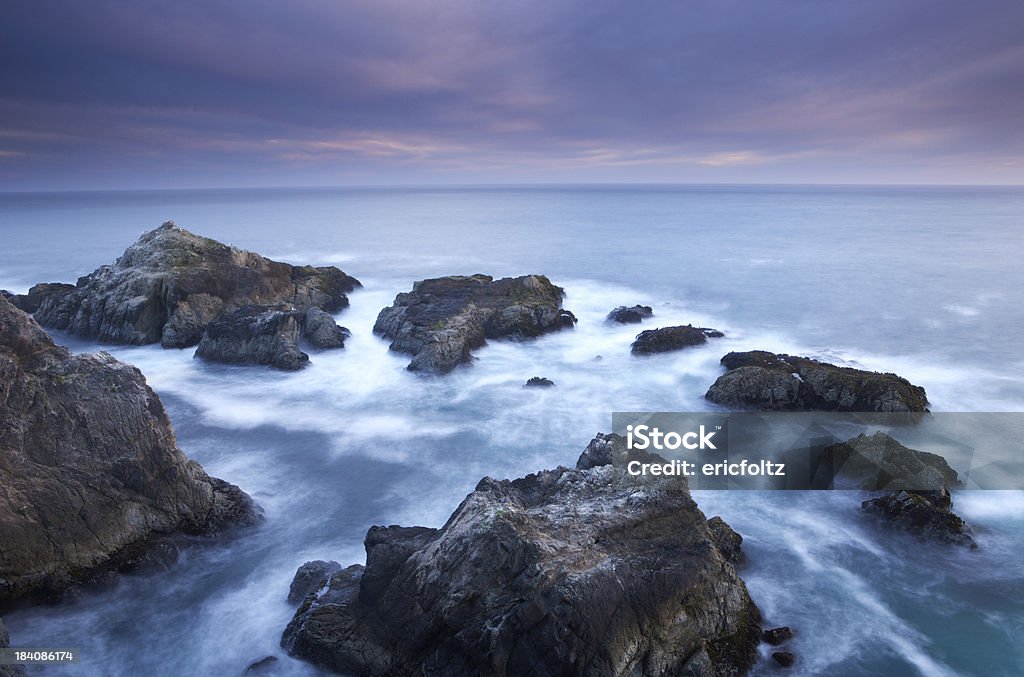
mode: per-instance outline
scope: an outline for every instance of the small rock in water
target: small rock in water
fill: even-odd
[[[245,670],[245,674],[261,674],[270,670],[276,666],[279,660],[276,656],[269,655],[261,659],[250,664]]]
[[[792,652],[786,651],[777,651],[770,654],[776,663],[783,667],[791,667],[795,661],[795,656]]]
[[[667,352],[704,344],[708,338],[719,338],[723,336],[722,332],[712,329],[687,325],[665,327],[644,331],[639,334],[631,347],[631,352],[635,355],[642,355]]]
[[[524,387],[552,387],[556,384],[551,380],[547,378],[535,376],[529,379],[524,385]]]
[[[631,307],[620,306],[612,310],[606,317],[606,321],[622,324],[629,324],[640,323],[643,319],[653,317],[653,309],[649,306],[635,305]]]
[[[787,625],[775,628],[770,629],[763,631],[763,640],[767,643],[774,646],[778,646],[793,638],[793,632]]]

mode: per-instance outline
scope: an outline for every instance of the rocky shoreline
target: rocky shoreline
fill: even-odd
[[[484,478],[442,527],[372,527],[366,537],[366,566],[316,560],[302,566],[292,583],[288,601],[299,606],[281,641],[288,653],[330,670],[366,675],[417,674],[634,674],[745,675],[757,659],[760,641],[779,646],[793,636],[788,627],[762,631],[760,613],[735,569],[743,564],[742,537],[719,517],[705,518],[680,477],[631,476],[623,470],[627,461],[657,458],[631,450],[615,435],[597,435],[572,468],[561,467],[507,482]],[[240,488],[208,475],[180,451],[161,403],[138,370],[105,354],[74,355],[54,344],[38,324],[107,342],[195,348],[195,357],[215,362],[301,369],[311,361],[304,349],[342,349],[351,333],[333,320],[360,282],[334,267],[291,266],[196,235],[169,222],[144,235],[117,260],[72,284],[43,283],[23,295],[0,294],[0,473],[6,508],[0,508],[0,608],[27,600],[58,598],[66,589],[114,572],[174,560],[179,537],[217,534],[260,521],[260,510]],[[470,363],[488,340],[527,340],[575,326],[579,319],[562,305],[566,293],[542,274],[503,278],[472,274],[421,280],[379,312],[372,331],[410,359],[407,370],[438,376]],[[926,390],[897,375],[839,366],[806,357],[751,351],[729,353],[720,359],[725,371],[707,390],[706,400],[729,410],[928,413]],[[910,449],[882,433],[861,436],[825,449],[830,466],[844,469],[828,480],[883,494],[862,502],[861,512],[888,526],[943,543],[977,548],[970,527],[952,512],[951,490],[960,484],[956,473],[940,456]],[[643,330],[629,348],[632,355],[650,355],[705,345],[723,332],[687,324]],[[650,306],[615,307],[604,319],[609,324],[636,324],[654,316]],[[770,655],[783,668],[794,664],[794,653],[782,649]],[[552,388],[553,380],[534,375],[522,387]]]
[[[0,491],[5,499],[0,505],[0,608],[26,597],[53,598],[72,586],[125,566],[136,566],[163,538],[174,534],[207,535],[258,522],[260,509],[238,487],[210,476],[178,448],[173,430],[160,401],[137,369],[106,354],[74,355],[54,344],[34,320],[0,297]]]

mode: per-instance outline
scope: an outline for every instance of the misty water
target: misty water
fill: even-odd
[[[553,187],[537,188],[298,190],[0,195],[0,287],[21,292],[38,281],[71,281],[114,259],[143,232],[170,218],[190,230],[287,262],[338,266],[364,283],[337,320],[353,332],[343,351],[311,353],[311,365],[300,373],[206,364],[192,358],[192,350],[104,346],[62,334],[55,338],[77,351],[106,350],[141,369],[168,409],[182,448],[214,475],[240,485],[265,508],[266,523],[235,538],[187,549],[171,570],[127,577],[61,605],[20,610],[5,617],[14,645],[81,648],[82,664],[48,669],[47,674],[189,675],[238,674],[252,661],[276,654],[279,674],[318,674],[314,668],[285,656],[278,643],[293,610],[285,600],[294,569],[309,559],[362,562],[364,533],[371,524],[440,525],[482,476],[511,478],[574,461],[595,433],[610,430],[612,411],[709,411],[704,392],[721,372],[718,359],[729,350],[764,349],[818,357],[840,364],[897,373],[926,388],[934,411],[1024,412],[1024,265],[1024,190],[991,188]],[[707,516],[721,515],[743,536],[747,562],[740,572],[769,625],[791,625],[798,662],[789,674],[1016,675],[1024,670],[1024,492],[973,491],[956,494],[956,510],[976,528],[978,551],[932,545],[882,529],[859,514],[855,493],[703,492],[694,495]],[[490,342],[473,365],[441,378],[416,375],[370,331],[377,313],[420,278],[476,272],[495,276],[543,273],[567,290],[565,305],[580,318],[578,328],[529,342]],[[681,352],[641,359],[628,354],[637,326],[608,326],[602,319],[614,305],[651,304],[657,316],[643,327],[690,323],[723,330],[727,338]],[[523,389],[522,383],[535,374],[555,380],[555,389]],[[755,673],[775,673],[767,661]]]

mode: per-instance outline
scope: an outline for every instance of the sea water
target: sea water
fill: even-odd
[[[730,350],[764,349],[818,357],[840,364],[898,373],[927,389],[934,411],[1024,411],[1024,265],[1024,190],[1012,188],[559,186],[543,187],[134,192],[0,195],[0,287],[20,292],[39,281],[71,281],[114,259],[143,232],[169,219],[195,232],[287,262],[338,266],[364,283],[336,319],[353,332],[343,351],[311,352],[311,365],[298,373],[202,363],[188,350],[106,346],[60,333],[55,338],[76,351],[106,350],[141,369],[166,405],[182,448],[209,471],[247,490],[266,509],[266,523],[231,540],[188,549],[167,572],[127,576],[65,604],[16,611],[5,618],[15,645],[81,648],[81,664],[48,669],[46,674],[191,675],[237,674],[253,661],[276,654],[278,674],[315,675],[318,670],[283,655],[278,640],[294,610],[285,600],[294,569],[311,558],[361,563],[365,531],[373,524],[440,525],[482,476],[511,478],[560,464],[571,465],[595,433],[610,430],[612,411],[708,411],[703,393],[721,372],[718,359]],[[881,528],[857,512],[859,497],[848,493],[703,492],[694,495],[707,515],[721,515],[745,537],[743,576],[768,625],[791,625],[797,675],[1017,675],[1024,670],[1024,496],[1021,492],[961,492],[955,509],[976,528],[978,551],[931,545]],[[566,290],[565,306],[581,318],[577,328],[528,342],[491,341],[474,363],[442,378],[412,374],[370,329],[379,310],[424,277],[477,273],[496,276],[544,273]],[[688,323],[722,330],[727,336],[697,348],[644,358],[630,356],[629,344],[640,329]],[[656,317],[639,326],[607,325],[602,319],[613,306],[652,305]],[[531,375],[551,378],[556,388],[524,389]],[[757,674],[775,672],[766,650]]]

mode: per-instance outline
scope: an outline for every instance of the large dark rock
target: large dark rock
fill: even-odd
[[[233,312],[221,316],[208,324],[194,356],[212,361],[230,364],[263,364],[286,370],[298,370],[309,362],[309,356],[299,349],[300,329],[304,314],[289,307],[246,306]]]
[[[778,646],[783,644],[793,638],[793,631],[787,626],[782,626],[775,628],[767,629],[763,632],[762,639],[771,646]]]
[[[24,295],[10,295],[8,292],[8,300],[16,307],[28,313],[34,313],[47,298],[64,294],[74,289],[74,285],[62,283],[41,283],[35,285],[29,289],[28,293]]]
[[[351,335],[348,329],[338,326],[330,314],[316,307],[308,308],[302,319],[302,337],[315,348],[322,349],[328,349],[343,348],[345,341]]]
[[[487,339],[509,338],[524,339],[573,326],[577,320],[572,313],[562,308],[563,290],[539,274],[496,280],[486,274],[426,279],[415,283],[411,292],[398,294],[393,304],[379,312],[373,331],[391,340],[390,349],[414,356],[408,370],[446,374],[459,364],[469,362],[472,350],[483,346]]]
[[[562,467],[509,482],[484,478],[441,528],[373,527],[366,536],[366,567],[361,576],[332,574],[318,592],[307,596],[283,635],[282,644],[291,653],[331,670],[359,675],[583,675],[744,674],[755,661],[760,637],[759,613],[735,571],[719,550],[683,478],[629,476],[624,467],[631,456],[618,436],[598,436],[573,470]]]
[[[884,412],[926,412],[928,405],[925,390],[894,374],[873,372],[829,364],[808,358],[758,351],[726,354],[721,361],[728,371],[718,378],[706,393],[707,399],[723,406],[743,409]]]
[[[857,488],[871,491],[918,490],[935,491],[960,486],[957,472],[951,468],[942,456],[932,453],[910,449],[885,433],[877,432],[872,435],[861,434],[852,439],[826,447],[823,451],[819,470],[827,470],[828,477],[821,477],[823,488],[831,484],[838,488]]]
[[[959,516],[952,512],[952,499],[948,488],[934,491],[900,491],[862,502],[862,508],[866,513],[877,516],[898,529],[909,532],[926,539],[951,544],[963,546],[973,549],[977,547],[970,528]]]
[[[524,387],[553,387],[556,385],[554,381],[545,377],[533,376],[525,382]]]
[[[104,353],[75,356],[55,344],[28,315],[0,298],[0,495],[0,605],[32,592],[55,593],[77,582],[136,559],[164,534],[211,534],[235,525],[252,524],[258,519],[258,509],[247,495],[234,486],[209,476],[180,450],[162,404],[138,370]]]
[[[80,278],[73,289],[45,296],[35,314],[42,325],[114,343],[143,344],[159,342],[166,348],[180,348],[198,344],[208,323],[243,306],[287,304],[302,312],[315,306],[331,313],[349,305],[347,296],[360,282],[334,267],[291,266],[202,237],[167,222],[142,236],[114,264],[102,266],[90,275]]]
[[[643,355],[667,352],[704,344],[708,338],[718,338],[723,336],[722,332],[713,329],[693,327],[692,325],[664,327],[640,332],[631,346],[631,352],[635,355]]]
[[[653,317],[653,309],[649,306],[635,305],[631,307],[621,306],[615,308],[607,315],[606,320],[610,322],[622,324],[633,324],[642,322],[643,319]]]

